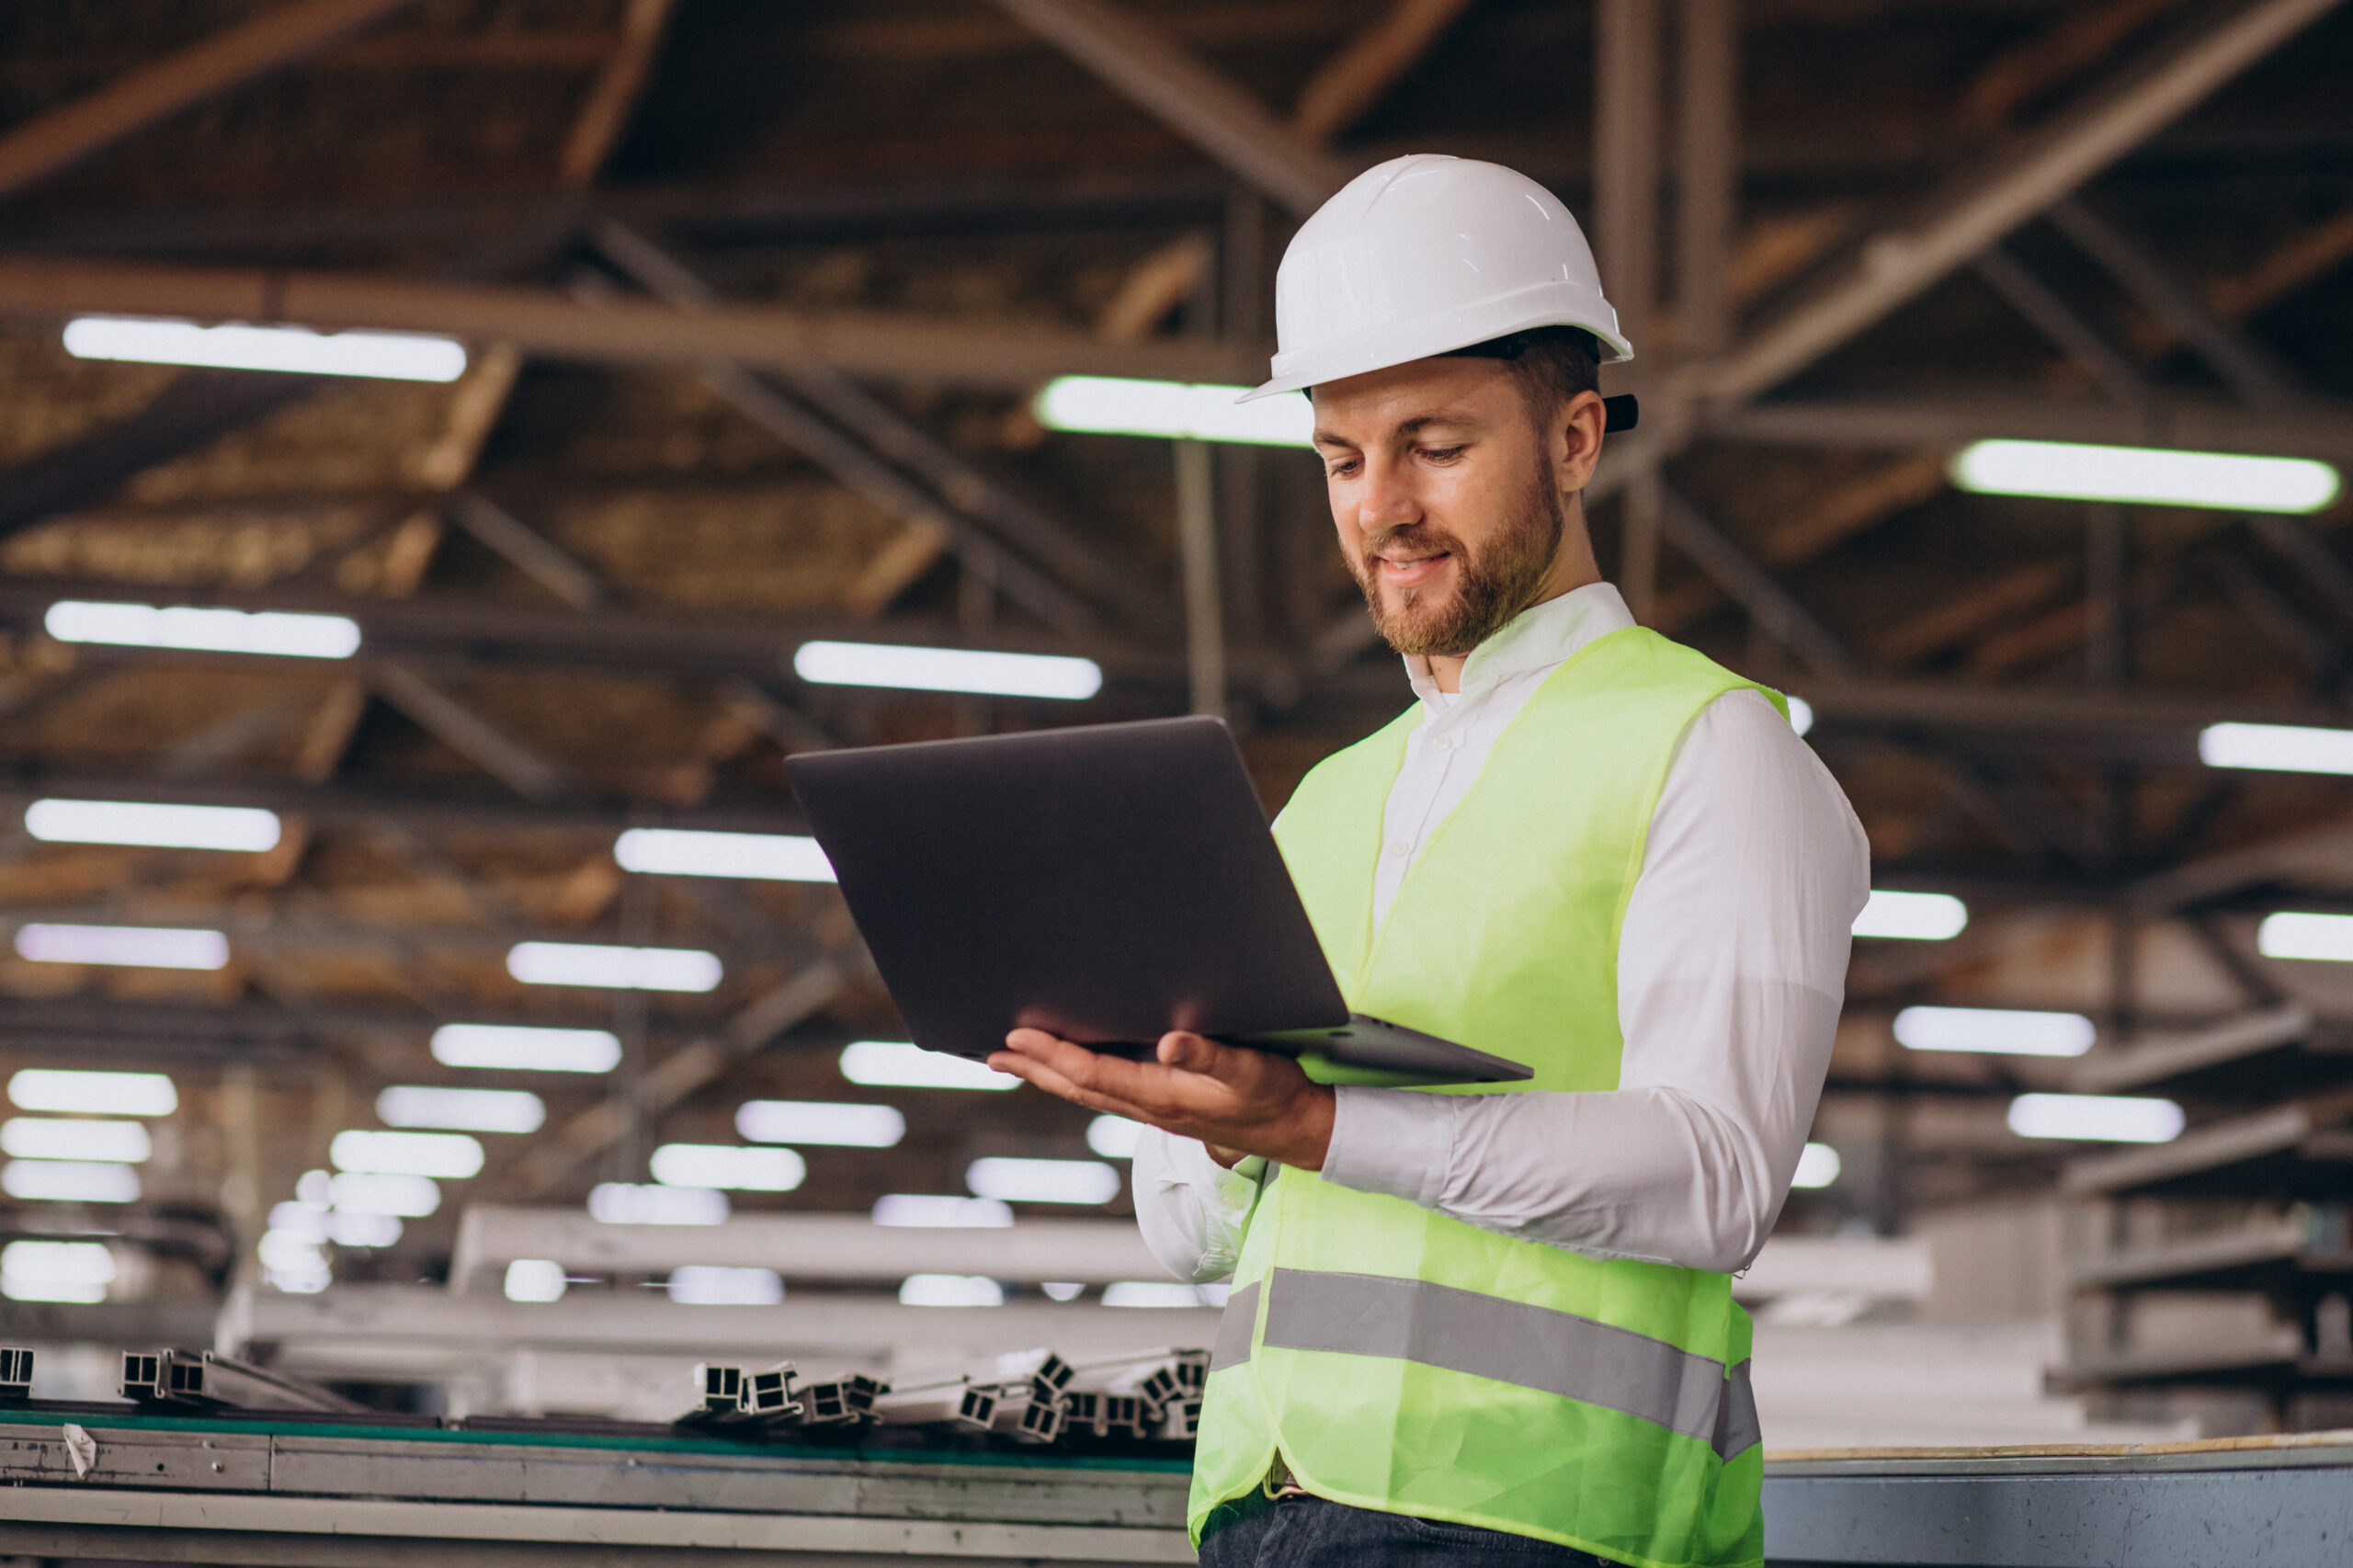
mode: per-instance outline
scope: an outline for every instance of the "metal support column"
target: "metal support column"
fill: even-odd
[[[1180,439],[1174,443],[1177,530],[1187,637],[1187,658],[1191,712],[1222,715],[1225,712],[1226,674],[1211,448],[1205,442]]]
[[[1599,0],[1597,22],[1595,210],[1600,271],[1622,331],[1640,347],[1656,299],[1661,51],[1660,37],[1661,6],[1653,0]]]
[[[1735,229],[1739,173],[1738,28],[1736,0],[1681,0],[1677,142],[1676,146],[1677,222],[1676,244],[1677,348],[1687,358],[1722,353],[1733,340],[1733,313],[1728,265]]]

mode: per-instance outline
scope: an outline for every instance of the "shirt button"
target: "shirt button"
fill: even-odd
[[[1411,854],[1411,845],[1403,839],[1390,842],[1387,852],[1393,858],[1404,858]]]
[[[1450,749],[1453,744],[1453,738],[1444,733],[1431,737],[1430,744],[1433,749],[1441,752]]]

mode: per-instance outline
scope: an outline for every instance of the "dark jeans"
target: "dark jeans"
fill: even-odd
[[[1205,1568],[1472,1568],[1483,1564],[1525,1568],[1617,1568],[1587,1553],[1534,1539],[1477,1528],[1364,1510],[1310,1496],[1293,1496],[1242,1512],[1241,1517],[1213,1528],[1202,1541],[1199,1559]]]

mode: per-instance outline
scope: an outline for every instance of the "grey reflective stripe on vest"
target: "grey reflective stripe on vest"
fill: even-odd
[[[1208,1369],[1212,1372],[1249,1361],[1262,1284],[1255,1282],[1233,1291],[1223,1311],[1214,1340]]]
[[[1272,1275],[1263,1342],[1267,1347],[1400,1358],[1529,1388],[1629,1414],[1710,1445],[1725,1458],[1755,1440],[1756,1422],[1745,1371],[1734,1388],[1722,1362],[1677,1349],[1660,1340],[1571,1313],[1425,1281],[1381,1276],[1278,1268]]]
[[[1748,1359],[1733,1367],[1728,1381],[1726,1395],[1721,1406],[1712,1445],[1721,1458],[1727,1461],[1761,1442],[1761,1430],[1754,1395]]]

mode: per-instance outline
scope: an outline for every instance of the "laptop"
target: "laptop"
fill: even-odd
[[[1410,1084],[1500,1083],[1531,1078],[1528,1066],[1348,1010],[1279,854],[1229,731],[1217,718],[1197,717],[803,754],[785,767],[811,829],[835,867],[842,893],[916,1045],[985,1059],[1015,1027],[1035,1027],[1098,1051],[1147,1058],[1160,1035],[1176,1028],[1293,1057],[1323,1082]]]

